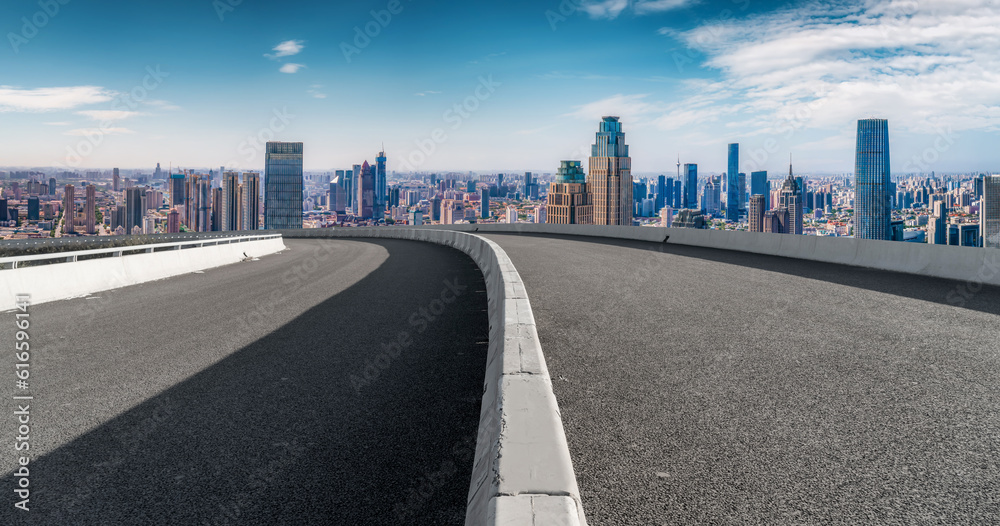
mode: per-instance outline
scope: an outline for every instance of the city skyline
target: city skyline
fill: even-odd
[[[854,121],[875,116],[892,120],[895,173],[996,171],[990,147],[1000,120],[995,44],[983,38],[1000,19],[1000,11],[986,2],[838,2],[826,7],[779,2],[612,2],[524,3],[456,7],[384,2],[329,6],[305,4],[292,12],[275,7],[181,2],[123,14],[116,7],[63,5],[40,27],[23,27],[40,8],[35,4],[6,6],[8,83],[0,88],[0,110],[9,124],[0,137],[8,147],[0,161],[5,166],[121,167],[151,169],[154,163],[262,171],[265,140],[307,142],[313,145],[305,171],[340,169],[384,141],[389,171],[555,171],[562,159],[587,160],[590,121],[616,114],[629,126],[635,174],[671,173],[677,153],[709,174],[726,172],[725,144],[741,143],[740,172],[781,172],[786,153],[794,150],[805,173],[851,173]],[[511,28],[487,39],[469,37],[482,19]],[[103,33],[117,35],[105,42],[91,37]],[[367,26],[374,37],[357,37]]]

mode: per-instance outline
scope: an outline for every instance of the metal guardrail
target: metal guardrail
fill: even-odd
[[[0,270],[7,270],[25,267],[70,262],[107,257],[119,257],[135,254],[203,247],[246,242],[267,239],[281,238],[282,234],[269,234],[265,235],[250,235],[223,237],[204,237],[175,242],[170,242],[70,251],[28,255],[12,256],[0,258]]]

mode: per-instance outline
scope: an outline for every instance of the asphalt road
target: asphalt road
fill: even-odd
[[[487,302],[481,272],[465,254],[442,246],[407,241],[285,240],[289,250],[252,261],[66,301],[36,305],[30,309],[32,353],[28,392],[15,389],[13,351],[0,353],[0,392],[7,400],[0,418],[1,524],[462,524],[471,472],[488,338]],[[15,403],[9,396],[30,393],[30,512],[15,510]],[[2,313],[1,337],[13,348],[14,313]]]
[[[1000,289],[987,287],[956,305],[962,285],[951,281],[750,254],[656,243],[488,234],[507,251],[526,285],[561,411],[588,521],[595,525],[708,524],[997,524],[1000,516]]]

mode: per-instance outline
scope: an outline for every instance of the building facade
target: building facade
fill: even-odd
[[[739,143],[733,143],[728,145],[728,167],[726,185],[726,220],[735,222],[739,220],[740,202],[740,195],[742,191],[739,186]]]
[[[589,172],[586,179],[587,185],[592,197],[593,211],[593,225],[631,225],[633,209],[631,163],[621,124],[617,116],[607,116],[602,118],[589,161]]]
[[[303,142],[266,142],[264,185],[265,189],[264,204],[264,229],[301,229],[303,213]]]
[[[891,240],[890,171],[890,158],[887,119],[863,119],[858,121],[856,149],[855,186],[854,237],[864,239]]]
[[[590,194],[587,187],[586,176],[583,171],[580,161],[564,160],[560,164],[555,181],[550,184],[547,200],[546,221],[553,224],[593,224],[593,207]]]

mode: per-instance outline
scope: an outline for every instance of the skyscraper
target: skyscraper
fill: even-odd
[[[858,121],[856,153],[855,186],[854,237],[864,239],[891,240],[891,211],[889,194],[890,180],[890,158],[887,119],[863,119]]]
[[[386,156],[383,147],[376,158],[376,164],[374,168],[374,190],[373,213],[373,218],[377,220],[384,218],[384,212],[386,208],[387,190],[386,161]]]
[[[91,235],[96,234],[96,187],[92,184],[86,185],[85,194],[85,213],[84,211],[86,233]]]
[[[240,196],[239,173],[234,171],[227,171],[223,173],[222,182],[222,188],[220,208],[221,208],[221,221],[218,230],[225,231],[232,231],[241,230],[240,213]]]
[[[215,187],[211,189],[212,200],[211,198],[211,212],[210,231],[223,231],[223,189],[220,187]]]
[[[143,226],[143,217],[145,212],[145,208],[142,197],[145,192],[144,187],[133,187],[125,189],[125,218],[124,225],[125,235],[132,235],[136,226],[141,230]]]
[[[486,219],[490,217],[489,201],[490,197],[489,189],[486,187],[480,188],[480,218]]]
[[[726,206],[726,220],[735,222],[739,220],[739,215],[740,195],[742,192],[739,185],[739,143],[733,143],[728,145],[727,197]]]
[[[1000,248],[1000,175],[991,175],[982,177],[982,198],[980,206],[980,226],[981,246],[988,248]]]
[[[742,172],[738,174],[739,203],[739,212],[742,216],[746,211],[746,205],[747,191],[746,193],[747,183],[746,174]]]
[[[750,196],[748,211],[748,230],[752,232],[763,232],[764,220],[766,209],[766,199],[764,195],[760,194],[755,194]]]
[[[359,219],[372,219],[374,214],[373,210],[374,202],[374,188],[375,172],[374,167],[370,166],[365,160],[359,171],[359,175],[356,179],[357,183],[356,193],[357,192],[355,200],[357,204],[354,210],[355,217]]]
[[[586,180],[593,201],[593,225],[631,225],[633,208],[631,166],[631,161],[619,118],[615,116],[604,116],[600,125],[589,161],[589,173]]]
[[[802,235],[803,231],[803,201],[802,196],[798,189],[798,184],[792,173],[792,166],[790,163],[789,170],[789,176],[784,182],[779,192],[779,209],[787,211],[787,223],[784,223],[784,229],[785,233]]]
[[[698,176],[697,172],[698,164],[684,164],[684,186],[682,207],[691,209],[698,208],[697,187],[697,182]]]
[[[197,231],[203,232],[212,230],[212,208],[211,204],[212,192],[211,181],[208,175],[203,175],[198,181],[196,192],[198,196],[197,203],[197,212],[198,216],[197,223]],[[142,224],[140,216],[138,224]]]
[[[112,189],[116,192],[120,190],[120,179],[119,168],[113,168],[113,176],[112,181],[113,179]]]
[[[243,172],[243,183],[241,192],[243,224],[242,230],[259,230],[260,198],[260,175],[256,172]]]
[[[770,192],[770,187],[767,180],[767,171],[755,171],[751,173],[751,186],[750,195],[763,195],[765,198],[765,210],[769,208]]]
[[[659,210],[666,205],[665,197],[667,182],[667,178],[663,175],[659,175],[657,179],[655,203],[655,213],[658,214]]]
[[[185,203],[185,178],[183,173],[170,174],[170,189],[171,197],[169,202],[171,207],[178,206],[183,206]]]
[[[551,183],[547,197],[546,222],[554,224],[592,224],[593,218],[593,206],[591,202],[591,195],[588,191],[586,179],[580,161],[565,160],[560,162],[555,182]]]
[[[66,184],[64,191],[64,211],[63,215],[64,221],[64,233],[69,234],[75,233],[75,217],[76,213],[75,196],[75,187],[71,184]]]
[[[56,180],[54,177],[49,179],[48,187],[48,191],[49,195],[55,195],[56,191]]]
[[[265,189],[264,206],[265,212],[264,229],[302,229],[303,195],[303,142],[267,142],[265,158]]]

